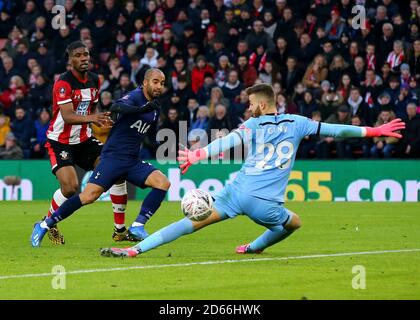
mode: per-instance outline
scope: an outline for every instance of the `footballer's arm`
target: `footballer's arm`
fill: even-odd
[[[110,122],[110,116],[106,113],[99,113],[87,115],[80,115],[74,112],[73,108],[73,104],[70,102],[61,105],[60,110],[62,117],[65,123],[73,125],[78,125],[88,123],[93,123],[100,127],[105,125]]]
[[[387,123],[382,125],[378,127],[362,127],[350,125],[331,124],[323,122],[319,123],[318,132],[319,134],[324,136],[343,137],[371,137],[388,136],[397,138],[401,138],[402,135],[394,131],[405,129],[405,123],[399,119],[395,119]]]

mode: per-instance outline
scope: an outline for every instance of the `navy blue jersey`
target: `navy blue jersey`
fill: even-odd
[[[150,130],[155,130],[159,116],[159,110],[153,109],[146,112],[145,105],[149,102],[145,96],[140,86],[115,102],[123,107],[119,108],[119,112],[102,151],[101,158],[135,159],[139,159],[140,148],[144,135]]]

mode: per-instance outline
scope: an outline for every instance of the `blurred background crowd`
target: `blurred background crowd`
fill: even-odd
[[[46,0],[0,1],[0,159],[38,159],[47,158],[44,146],[52,105],[52,86],[57,77],[68,68],[65,53],[66,46],[76,40],[84,41],[91,53],[90,70],[99,74],[101,80],[100,111],[107,111],[114,100],[141,84],[145,71],[151,67],[160,68],[166,75],[165,92],[161,98],[162,110],[159,128],[172,129],[177,135],[181,119],[187,122],[189,145],[195,146],[226,134],[251,116],[247,109],[248,99],[244,89],[256,83],[269,83],[274,87],[278,112],[298,114],[320,121],[361,126],[377,126],[399,117],[408,123],[403,138],[346,139],[327,137],[306,137],[298,150],[298,158],[340,159],[363,158],[420,158],[420,1],[370,0],[142,0],[115,1],[73,0],[58,1]],[[66,10],[66,28],[52,29],[52,6],[62,3]],[[152,134],[144,142],[142,153],[143,159],[153,159],[158,145]],[[359,4],[365,8],[366,20],[361,20],[361,27],[354,29],[352,7]],[[99,128],[94,128],[95,136],[105,136]]]

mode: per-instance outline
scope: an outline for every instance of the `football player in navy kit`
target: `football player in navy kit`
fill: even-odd
[[[53,215],[42,222],[35,224],[31,238],[31,243],[34,248],[39,246],[48,229],[69,216],[81,207],[94,202],[102,193],[110,188],[118,179],[124,179],[141,188],[153,188],[144,200],[138,216],[129,229],[129,233],[139,241],[148,236],[143,226],[157,210],[164,199],[169,188],[170,183],[166,176],[152,165],[143,161],[139,157],[142,140],[145,134],[156,127],[160,112],[160,106],[157,98],[161,95],[165,81],[165,77],[162,71],[153,68],[148,70],[145,74],[142,87],[137,88],[118,100],[112,105],[111,110],[116,115],[114,124],[100,156],[100,160],[83,192],[73,196],[63,203]]]

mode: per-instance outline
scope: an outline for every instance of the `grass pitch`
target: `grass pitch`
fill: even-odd
[[[113,220],[110,203],[98,203],[85,207],[68,219],[59,224],[67,243],[63,246],[53,246],[46,236],[40,248],[31,248],[29,241],[33,223],[46,212],[49,204],[45,201],[27,202],[0,202],[0,299],[197,299],[420,299],[420,207],[420,203],[289,203],[287,207],[299,214],[303,222],[302,228],[286,240],[268,249],[261,255],[235,255],[234,250],[237,245],[249,242],[265,230],[245,217],[222,222],[132,259],[104,258],[99,255],[99,248],[111,246],[128,246],[130,243],[116,244],[111,239]],[[182,217],[178,203],[165,202],[147,226],[147,231],[152,232]],[[133,201],[128,204],[127,223],[131,223],[137,214],[139,203]],[[52,274],[54,266],[62,266],[67,272],[64,283]],[[365,289],[354,289],[353,285],[364,287],[361,270],[365,270]],[[53,284],[60,286],[65,285],[65,289],[54,289]],[[402,251],[408,249],[419,249],[415,251]]]

